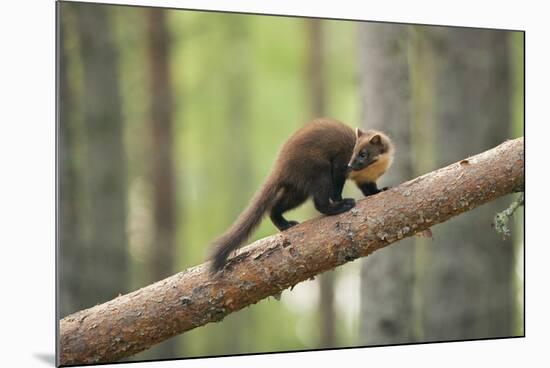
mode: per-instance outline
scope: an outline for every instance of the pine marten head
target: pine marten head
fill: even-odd
[[[394,150],[392,142],[386,135],[381,132],[373,130],[364,131],[357,127],[356,132],[356,140],[352,156],[348,166],[348,178],[357,182],[358,184],[366,182],[374,183],[388,169],[392,162]]]

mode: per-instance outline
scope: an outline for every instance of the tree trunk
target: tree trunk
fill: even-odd
[[[125,187],[125,159],[123,149],[122,128],[117,69],[117,57],[110,38],[110,26],[105,7],[101,5],[78,4],[74,9],[78,26],[79,48],[83,71],[83,93],[82,97],[86,154],[85,159],[86,172],[84,176],[85,200],[80,205],[85,206],[87,228],[79,229],[86,237],[85,248],[79,249],[79,261],[78,268],[83,276],[77,300],[80,308],[92,306],[98,303],[111,299],[119,294],[127,292],[127,255],[125,229],[126,198]],[[72,244],[64,244],[61,248],[75,246]]]
[[[445,340],[505,336],[512,335],[513,297],[513,248],[510,240],[504,240],[489,227],[494,214],[507,206],[507,201],[498,201],[447,223],[433,234],[438,244],[429,247],[423,269],[425,273],[423,288],[423,340]],[[432,155],[436,160],[435,165],[443,165],[497,143],[509,137],[510,115],[510,104],[507,33],[501,31],[442,28],[425,33],[435,53],[435,58],[438,62],[433,71],[437,100],[433,113],[437,122],[435,131],[436,153]],[[423,53],[422,63],[426,63],[430,56]]]
[[[61,6],[57,9],[63,14],[58,17],[59,27],[59,67],[58,71],[59,79],[58,89],[59,115],[58,127],[59,139],[59,191],[60,195],[59,224],[59,279],[60,283],[59,296],[60,314],[64,316],[86,307],[81,300],[86,281],[83,277],[79,263],[83,246],[81,210],[81,185],[80,180],[81,174],[78,163],[78,131],[83,129],[75,111],[75,98],[78,94],[74,82],[70,79],[69,64],[75,64],[74,36],[75,26],[67,8]]]
[[[307,73],[308,79],[308,93],[311,103],[312,118],[325,117],[325,107],[326,93],[324,77],[324,49],[323,45],[324,41],[322,22],[320,19],[307,19],[306,23],[308,34]],[[334,284],[334,273],[328,272],[319,277],[320,298],[319,299],[320,323],[320,336],[319,347],[334,347],[336,342],[335,329]]]
[[[360,92],[362,113],[360,125],[366,129],[378,129],[389,134],[396,145],[396,153],[392,169],[383,177],[383,186],[388,185],[393,186],[412,178],[412,162],[410,136],[410,117],[409,106],[410,84],[407,66],[407,26],[372,23],[359,23],[358,36]],[[415,249],[412,245],[415,239],[404,239],[384,252],[374,254],[361,262],[360,344],[373,345],[413,342],[413,293],[414,272],[413,262]]]
[[[64,365],[115,361],[143,350],[170,337],[210,322],[219,321],[229,314],[293,286],[320,273],[369,254],[376,250],[507,194],[524,189],[524,152],[523,137],[502,144],[495,148],[420,177],[384,192],[358,201],[354,209],[336,216],[325,216],[305,222],[286,231],[260,240],[239,250],[228,262],[223,271],[213,275],[209,272],[210,262],[194,267],[151,285],[103,304],[73,314],[60,321],[60,363]],[[464,258],[462,272],[468,272],[470,266],[468,258]],[[481,255],[486,250],[478,248]],[[492,231],[487,224],[485,231]]]
[[[253,154],[249,142],[250,133],[249,102],[251,97],[250,92],[251,65],[248,47],[249,43],[249,37],[246,19],[236,16],[221,19],[225,34],[224,41],[225,54],[228,60],[225,64],[226,68],[223,74],[226,78],[224,82],[224,92],[227,103],[226,118],[227,116],[226,133],[223,150],[231,159],[231,165],[227,169],[227,176],[225,189],[227,193],[232,193],[228,198],[229,211],[227,218],[235,219],[249,201],[254,189],[250,185],[250,181],[242,179],[252,177],[251,167]],[[255,329],[254,310],[246,310],[224,322],[224,330],[228,333],[212,337],[220,347],[217,351],[233,354],[253,349],[254,343],[253,339],[249,338],[252,334],[247,332]]]
[[[437,128],[434,111],[436,102],[434,70],[435,62],[433,47],[428,36],[429,29],[423,27],[407,26],[407,56],[411,94],[409,103],[411,116],[410,123],[410,148],[408,155],[412,158],[411,165],[413,176],[417,176],[430,171],[433,167],[437,167],[435,160],[435,132]],[[418,237],[414,240],[413,266],[414,282],[411,289],[412,293],[413,313],[412,319],[410,324],[413,330],[413,341],[424,341],[424,322],[423,317],[427,307],[424,303],[426,269],[429,262],[429,249],[434,240]]]
[[[151,118],[150,123],[152,142],[151,152],[152,156],[151,179],[153,194],[154,237],[150,263],[152,277],[155,282],[172,274],[174,269],[175,249],[175,200],[173,162],[172,95],[169,59],[170,38],[165,19],[166,11],[159,8],[151,8],[146,11],[148,31],[148,48],[150,75]],[[155,353],[164,358],[177,357],[176,341],[172,339],[163,343]]]

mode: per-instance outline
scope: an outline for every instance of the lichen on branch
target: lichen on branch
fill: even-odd
[[[514,213],[519,207],[524,205],[524,193],[521,193],[510,205],[508,208],[496,214],[494,218],[493,226],[496,231],[503,236],[504,239],[511,237],[511,231],[508,225],[510,219]]]

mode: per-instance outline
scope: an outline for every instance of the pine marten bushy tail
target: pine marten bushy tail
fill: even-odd
[[[277,196],[280,188],[276,180],[270,176],[256,193],[245,210],[239,216],[230,228],[222,235],[213,242],[213,250],[211,256],[213,262],[211,267],[213,272],[218,271],[223,268],[230,253],[236,249],[249,237],[253,230],[257,227]]]

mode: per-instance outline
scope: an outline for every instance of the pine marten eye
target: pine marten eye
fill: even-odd
[[[359,154],[359,156],[362,158],[364,158],[368,155],[367,154],[365,151],[361,151]]]

